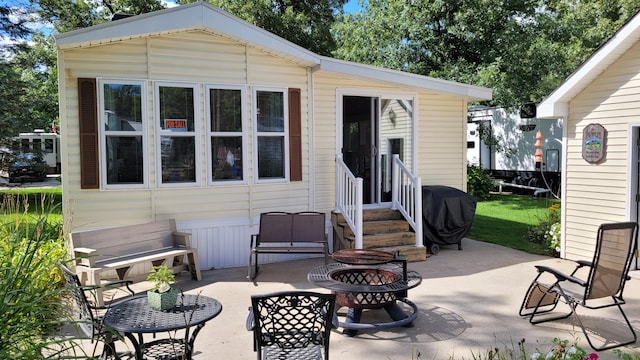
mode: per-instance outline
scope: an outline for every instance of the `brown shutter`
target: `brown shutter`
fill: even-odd
[[[96,80],[91,78],[78,78],[79,121],[80,147],[80,165],[81,189],[95,189],[99,188],[99,180],[98,141],[97,97],[96,84]]]
[[[290,161],[290,181],[302,181],[302,152],[301,119],[301,90],[291,88],[289,91],[288,107],[289,105],[289,139]]]

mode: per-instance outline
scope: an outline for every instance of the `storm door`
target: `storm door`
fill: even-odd
[[[391,201],[392,161],[393,155],[397,154],[410,170],[413,166],[413,100],[379,97],[355,96],[343,96],[342,113],[342,150],[343,160],[356,177],[363,178],[363,204],[383,204]]]
[[[378,202],[375,180],[377,177],[377,164],[376,160],[378,149],[377,129],[378,107],[378,99],[373,97],[349,96],[343,96],[343,124],[342,153],[344,162],[355,176],[363,179],[363,204],[370,204]]]

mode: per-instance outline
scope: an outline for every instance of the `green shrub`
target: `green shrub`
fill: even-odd
[[[27,209],[28,200],[17,196],[5,195],[0,206],[4,221],[0,227],[0,309],[3,319],[0,329],[0,359],[38,359],[59,350],[62,345],[58,343],[56,333],[65,315],[61,300],[61,275],[57,262],[64,259],[67,253],[62,236],[62,223],[52,222],[45,213],[37,215]],[[46,198],[41,203],[45,204]]]
[[[547,212],[538,219],[538,224],[529,228],[528,231],[528,240],[535,243],[546,244],[549,252],[555,253],[559,251],[560,221],[560,203],[555,203],[549,207]]]
[[[495,187],[494,183],[494,179],[483,169],[477,166],[469,165],[467,167],[467,193],[475,197],[479,200],[485,200],[490,197],[490,193]]]

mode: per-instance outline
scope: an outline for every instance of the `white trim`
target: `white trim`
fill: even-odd
[[[375,98],[377,99],[377,117],[376,121],[380,121],[381,113],[382,100],[406,100],[411,101],[413,109],[411,130],[412,132],[411,147],[411,170],[417,175],[418,153],[418,140],[417,125],[419,121],[417,109],[419,93],[411,91],[386,91],[378,89],[348,88],[336,88],[336,154],[342,154],[343,142],[343,98],[346,96],[353,96]],[[377,178],[375,182],[377,184],[376,193],[378,202],[370,204],[364,204],[364,208],[386,208],[391,207],[391,202],[382,202],[382,178],[379,183]],[[383,165],[381,161],[377,161],[376,168],[377,177],[381,177],[382,173],[381,169]],[[378,134],[376,134],[378,141],[377,147],[380,148],[380,127],[378,126]],[[380,158],[380,151],[376,157]],[[364,191],[370,191],[370,189],[364,189]]]
[[[638,173],[640,169],[638,154],[639,150],[638,143],[640,140],[640,122],[633,122],[628,124],[628,147],[627,154],[628,152],[627,163],[628,161],[627,169],[629,169],[627,176],[627,184],[628,188],[627,191],[628,197],[626,207],[626,211],[629,221],[635,221],[639,218],[638,209],[639,204],[637,203],[635,198],[638,193],[639,184]]]
[[[253,145],[253,184],[263,184],[284,183],[289,182],[290,178],[289,169],[290,164],[289,153],[289,125],[288,102],[288,88],[280,87],[258,86],[253,86],[251,91],[252,95],[252,107]],[[277,178],[259,179],[258,152],[258,137],[284,137],[283,161],[284,171],[283,178]],[[283,132],[262,132],[258,131],[257,116],[258,118],[257,99],[257,92],[269,92],[282,93],[283,97]]]
[[[197,83],[187,82],[157,81],[153,81],[153,88],[154,114],[153,118],[155,133],[156,146],[155,150],[156,156],[156,183],[158,188],[169,188],[196,187],[200,185],[202,175],[200,155],[202,151],[200,143],[201,133],[200,121],[201,117],[199,109],[201,85]],[[181,137],[194,137],[194,159],[195,167],[194,171],[195,177],[194,182],[186,182],[162,183],[162,145],[161,140],[162,136]],[[161,130],[160,125],[160,108],[159,87],[168,87],[187,88],[193,90],[193,102],[194,130],[185,132],[173,132]]]
[[[99,172],[101,189],[105,190],[114,189],[144,189],[149,188],[149,165],[150,159],[148,143],[148,111],[147,106],[148,102],[147,81],[140,79],[96,78],[98,110],[97,116],[99,158]],[[107,135],[116,136],[142,137],[143,172],[143,184],[108,184],[106,139]],[[106,122],[105,115],[104,84],[139,85],[141,93],[141,125],[142,129],[139,131],[107,131],[104,126]]]
[[[248,173],[247,173],[249,162],[247,161],[248,157],[248,125],[246,104],[247,100],[246,95],[246,86],[241,85],[205,84],[204,95],[205,110],[204,117],[206,132],[206,163],[207,169],[206,173],[207,179],[206,183],[211,186],[232,185],[243,185],[247,183]],[[212,161],[213,157],[212,143],[211,138],[217,134],[225,134],[221,136],[242,136],[242,158],[243,164],[241,180],[229,180],[213,181],[213,165]],[[214,89],[233,90],[239,90],[241,95],[241,105],[240,103],[242,117],[241,122],[242,129],[241,133],[231,132],[229,134],[222,132],[211,132],[211,104],[210,91]]]
[[[564,160],[561,161],[561,179],[560,183],[561,187],[560,191],[561,203],[561,211],[560,215],[561,229],[561,245],[560,258],[566,258],[566,225],[567,215],[566,192],[567,175],[568,161],[567,151],[568,117],[564,117],[562,120],[562,131],[561,154],[560,158]]]

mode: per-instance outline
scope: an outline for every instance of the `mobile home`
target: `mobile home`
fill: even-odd
[[[492,98],[489,89],[320,56],[239,19],[207,3],[197,2],[57,35],[62,145],[63,200],[67,229],[78,231],[175,218],[179,229],[191,233],[203,269],[247,265],[250,235],[256,233],[260,213],[270,211],[320,211],[328,215],[345,209],[392,208],[392,187],[403,189],[395,179],[410,172],[412,184],[444,185],[466,190],[465,128],[468,102]],[[290,257],[274,255],[266,261],[276,261]],[[332,236],[332,223],[327,221],[327,235]],[[419,238],[413,247],[422,246]]]

